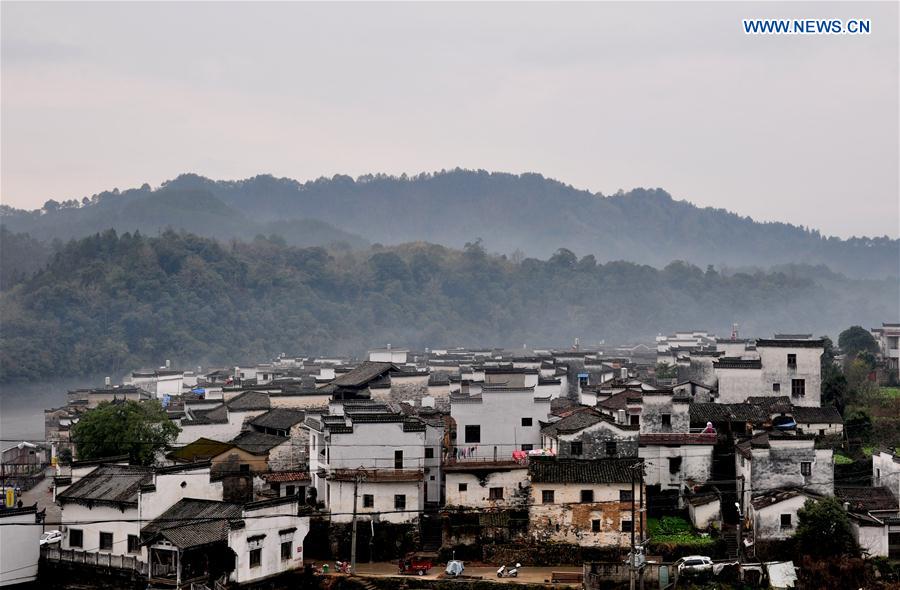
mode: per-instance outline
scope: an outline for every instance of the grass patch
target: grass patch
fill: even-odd
[[[889,399],[900,399],[900,387],[882,387],[880,392],[882,398]]]
[[[853,459],[844,455],[835,452],[834,457],[834,461],[836,465],[848,465],[854,463]],[[867,456],[871,456],[871,447],[868,447],[869,451]],[[864,453],[866,450],[864,447]]]
[[[687,547],[699,549],[711,549],[715,544],[715,540],[708,536],[702,536],[695,531],[690,523],[683,518],[670,516],[659,518],[648,518],[648,529],[653,545],[665,545],[673,547]]]

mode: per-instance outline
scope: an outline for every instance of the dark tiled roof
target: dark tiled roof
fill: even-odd
[[[184,425],[194,425],[219,424],[228,423],[228,419],[227,410],[224,404],[208,410],[191,410],[192,420],[185,422]]]
[[[284,408],[275,408],[253,419],[250,423],[254,426],[279,430],[288,430],[295,425],[301,423],[305,417],[305,412],[299,410]]]
[[[288,437],[283,437],[259,432],[249,431],[245,431],[230,441],[236,446],[248,452],[256,454],[265,454],[276,446],[290,440]]]
[[[306,471],[283,471],[281,472],[271,472],[262,475],[262,478],[269,483],[278,483],[302,481],[309,481],[311,477],[310,473]]]
[[[801,495],[813,498],[820,498],[820,495],[800,488],[781,488],[768,491],[753,497],[751,503],[754,509],[761,509]]]
[[[89,473],[58,495],[57,499],[61,502],[86,502],[120,504],[136,504],[140,487],[152,479],[153,468],[146,467],[117,465],[102,465]]]
[[[181,549],[196,547],[227,541],[230,520],[239,520],[243,512],[240,504],[210,500],[181,499],[157,518],[141,529],[142,543],[147,544],[160,538],[164,539]]]
[[[757,348],[764,347],[799,348],[824,348],[824,339],[786,339],[757,339],[756,344]]]
[[[230,411],[241,411],[268,410],[271,406],[268,394],[260,391],[251,390],[243,393],[233,398],[225,404]]]
[[[211,459],[234,448],[234,444],[214,440],[206,438],[200,438],[188,444],[169,453],[168,456],[176,461],[189,462]]]
[[[731,404],[709,403],[694,403],[689,406],[690,420],[691,424],[704,424],[708,422],[747,422],[762,423],[769,419],[769,415],[765,410],[757,405],[743,403]]]
[[[380,469],[371,469],[362,471],[366,482],[393,482],[420,481],[424,479],[424,474],[422,470],[402,470]],[[354,469],[335,469],[327,476],[327,480],[334,481],[351,482],[355,480],[358,470]]]
[[[792,411],[793,417],[797,423],[805,423],[809,424],[814,423],[842,424],[843,422],[841,415],[834,406],[814,407],[809,407],[795,406]]]
[[[676,433],[642,433],[639,437],[640,446],[653,445],[715,445],[718,436],[714,433]]]
[[[872,511],[887,511],[900,509],[900,504],[887,487],[865,487],[835,486],[835,496],[844,501],[850,503],[850,510],[867,512]]]
[[[554,459],[536,459],[531,460],[529,467],[529,474],[532,482],[537,483],[630,483],[635,472],[631,467],[642,462],[638,459],[608,459],[586,460]]]
[[[358,388],[363,387],[393,371],[401,370],[392,363],[367,361],[352,370],[335,378],[329,385],[335,387],[343,387]]]
[[[629,389],[613,395],[607,399],[597,404],[598,406],[612,410],[625,409],[627,408],[629,404],[640,403],[642,400],[642,393],[639,391]]]
[[[715,369],[762,369],[761,361],[757,359],[743,359],[723,358],[713,362],[713,364]]]
[[[782,409],[786,408],[789,412],[791,407],[791,402],[789,396],[751,396],[746,399],[746,403],[756,405],[766,409],[771,409],[775,407]]]
[[[621,430],[638,430],[639,426],[616,424],[612,418],[592,409],[588,408],[580,411],[576,411],[571,413],[559,420],[544,426],[541,430],[543,434],[550,436],[557,436],[560,434],[570,434],[578,432],[596,424],[600,422],[605,422]]]

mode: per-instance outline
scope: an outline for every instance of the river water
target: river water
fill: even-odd
[[[23,440],[33,440],[42,441],[44,437],[44,410],[66,404],[66,392],[71,389],[86,387],[97,387],[102,384],[102,380],[98,383],[96,379],[89,378],[71,379],[22,384],[8,384],[0,385],[0,440],[0,447],[5,448]]]

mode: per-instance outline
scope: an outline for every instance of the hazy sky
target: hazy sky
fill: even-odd
[[[680,199],[731,210],[761,220],[780,220],[818,228],[828,235],[898,235],[898,131],[898,3],[739,3],[459,4],[29,3],[2,2],[2,140],[0,197],[5,204],[33,209],[49,198],[61,200],[111,189],[157,184],[187,170],[222,180],[268,173],[302,180],[339,173],[413,173],[459,167],[515,172],[534,171],[589,190],[607,193],[639,186],[664,188]],[[871,18],[871,36],[746,36],[741,29],[742,17]]]

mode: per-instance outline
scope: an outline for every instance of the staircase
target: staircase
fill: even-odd
[[[440,515],[436,513],[424,513],[420,521],[420,537],[422,550],[428,552],[435,552],[439,550],[442,544],[442,525]]]
[[[722,533],[726,546],[726,556],[730,559],[737,559],[739,554],[739,543],[737,527],[726,525],[722,528]]]

